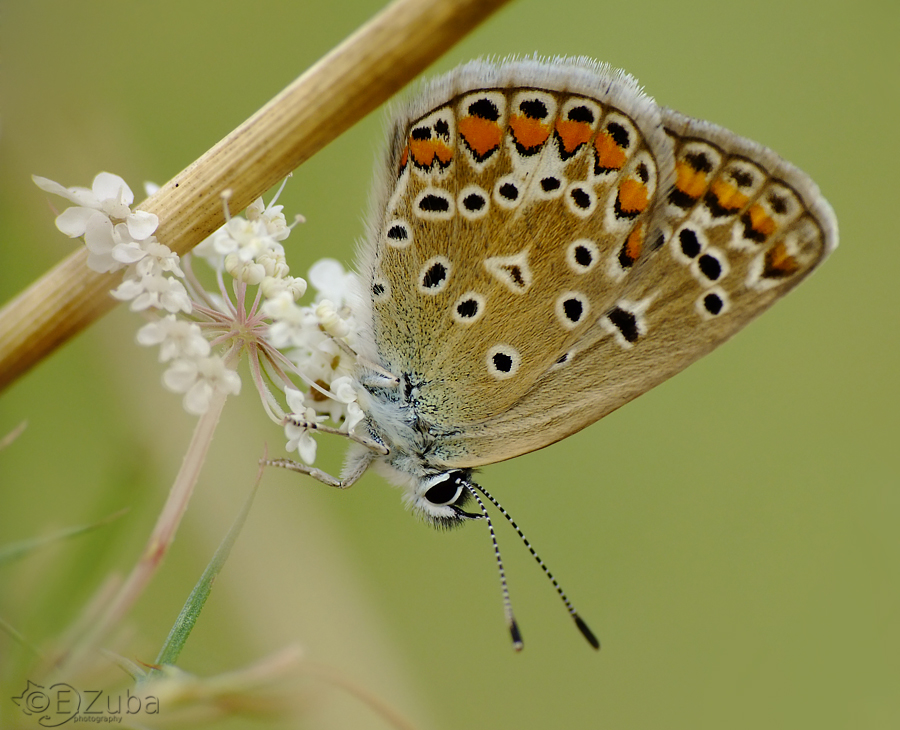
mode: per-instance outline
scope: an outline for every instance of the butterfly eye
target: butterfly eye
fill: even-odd
[[[462,484],[456,479],[447,474],[443,480],[433,486],[425,492],[424,498],[433,505],[438,506],[449,505],[455,503],[460,496],[464,488]]]

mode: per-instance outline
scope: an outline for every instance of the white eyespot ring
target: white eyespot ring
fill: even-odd
[[[440,256],[434,256],[426,261],[421,269],[417,283],[419,291],[424,294],[431,295],[435,295],[441,292],[447,287],[452,269],[452,264],[446,257]]]
[[[540,178],[530,192],[538,199],[543,200],[548,200],[558,198],[564,194],[568,184],[567,178],[559,172],[554,171],[552,174],[547,174]]]
[[[569,291],[562,294],[557,298],[555,306],[555,313],[560,323],[566,329],[573,329],[586,320],[589,314],[591,309],[589,300],[583,293],[575,291]]]
[[[518,351],[514,347],[504,344],[500,344],[494,346],[487,351],[486,362],[488,371],[494,378],[501,380],[509,378],[515,375],[521,364],[521,357]]]
[[[637,301],[621,299],[599,320],[601,327],[615,338],[618,344],[625,350],[631,349],[637,341],[647,333],[647,323],[646,314],[656,295],[652,294]]]
[[[566,260],[571,270],[575,273],[580,275],[589,272],[596,264],[599,259],[599,249],[595,242],[588,239],[578,239],[573,242],[567,247],[566,254]]]
[[[622,150],[627,154],[631,152],[640,136],[630,120],[623,115],[615,112],[609,112],[603,122],[603,131],[613,137]],[[618,144],[623,141],[625,144]]]
[[[485,297],[478,293],[473,291],[468,291],[457,299],[452,308],[452,316],[455,322],[465,325],[469,325],[480,319],[485,310]]]
[[[485,259],[483,264],[487,271],[509,291],[514,294],[526,294],[533,282],[533,274],[528,263],[529,252],[527,248],[516,254],[509,256],[497,256]]]
[[[703,286],[709,286],[721,281],[727,276],[729,269],[727,256],[721,251],[713,247],[709,247],[695,258],[691,266],[691,272],[695,279]]]
[[[511,210],[517,207],[521,202],[524,195],[524,184],[513,175],[507,175],[498,180],[493,189],[493,199],[496,205],[507,210]]]
[[[432,221],[444,221],[451,220],[455,214],[455,202],[453,196],[443,189],[431,187],[423,190],[417,195],[413,205],[416,216],[421,219]]]
[[[400,249],[405,248],[412,242],[413,238],[412,230],[407,221],[400,219],[393,219],[385,226],[384,233],[384,238],[390,246]]]
[[[714,319],[726,313],[730,308],[730,301],[728,296],[722,288],[718,287],[712,287],[704,292],[695,302],[695,306],[696,310],[704,320]]]
[[[581,218],[587,218],[593,214],[597,205],[597,197],[595,192],[590,188],[588,184],[581,182],[577,182],[570,185],[567,189],[564,198],[566,206],[571,213]]]
[[[490,211],[490,196],[485,190],[476,185],[468,185],[461,191],[457,197],[457,210],[465,219],[474,221],[484,217]]]
[[[687,223],[676,231],[669,241],[674,258],[682,264],[691,265],[707,247],[707,241],[705,233],[699,226]]]

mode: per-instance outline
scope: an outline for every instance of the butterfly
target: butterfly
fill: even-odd
[[[451,527],[473,519],[487,519],[502,577],[504,572],[483,497],[512,519],[473,478],[473,470],[542,448],[584,428],[677,373],[728,339],[809,275],[837,245],[837,223],[831,207],[805,174],[762,146],[715,125],[659,106],[625,73],[582,57],[474,62],[437,79],[394,114],[357,269],[364,291],[358,313],[356,384],[365,418],[359,443],[352,444],[341,479],[288,460],[274,461],[338,487],[350,487],[371,467],[402,488],[412,510],[437,527]],[[535,553],[588,642],[600,645]],[[523,645],[503,579],[504,604],[515,647]]]

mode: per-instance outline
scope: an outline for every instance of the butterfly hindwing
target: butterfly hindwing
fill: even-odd
[[[664,241],[657,254],[645,258],[621,291],[618,301],[574,347],[570,363],[539,380],[531,390],[483,429],[462,432],[456,437],[467,444],[461,451],[477,457],[479,464],[491,463],[539,448],[574,433],[685,368],[733,335],[811,273],[837,244],[837,225],[831,208],[808,177],[769,150],[715,126],[664,109],[666,128],[675,149],[676,180],[658,213]]]

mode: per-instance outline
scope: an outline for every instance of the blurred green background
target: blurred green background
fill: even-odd
[[[842,247],[809,281],[726,346],[614,415],[549,449],[485,469],[480,480],[514,515],[604,644],[598,655],[584,643],[536,566],[506,524],[498,529],[526,649],[516,656],[503,624],[495,566],[483,524],[441,535],[405,514],[397,492],[374,474],[343,494],[296,475],[271,472],[179,664],[204,676],[241,667],[290,643],[300,643],[309,662],[324,664],[372,691],[424,729],[584,727],[623,728],[900,728],[900,492],[898,485],[900,299],[897,221],[900,101],[900,6],[893,0],[850,2],[763,0],[750,3],[568,0],[520,0],[502,11],[434,65],[437,72],[481,54],[587,54],[627,69],[663,104],[715,122],[772,147],[813,176],[838,213]],[[97,171],[116,171],[138,192],[144,179],[162,183],[193,160],[380,8],[378,0],[223,2],[4,1],[0,6],[0,299],[5,301],[73,249],[29,175],[36,173],[68,185],[88,185]],[[0,568],[0,616],[40,645],[65,628],[107,573],[133,565],[176,473],[193,425],[176,396],[162,390],[156,353],[133,344],[139,319],[120,307],[15,384],[0,400],[0,434],[27,418],[28,430],[0,456],[0,545],[132,508],[112,526]],[[182,603],[239,509],[265,444],[279,452],[283,442],[245,382],[244,396],[229,401],[209,462],[170,557],[128,619],[131,635],[114,646],[129,658],[152,661]],[[309,220],[287,243],[296,274],[324,255],[351,262],[384,121],[375,112],[309,161],[291,178],[280,202]],[[301,700],[301,710],[275,727],[386,728],[384,720],[338,689],[302,673],[281,686]],[[9,698],[24,687],[23,654],[14,642],[0,633],[0,723],[22,720]],[[339,470],[343,442],[321,438],[321,466]],[[258,720],[235,718],[219,727],[261,727]]]

